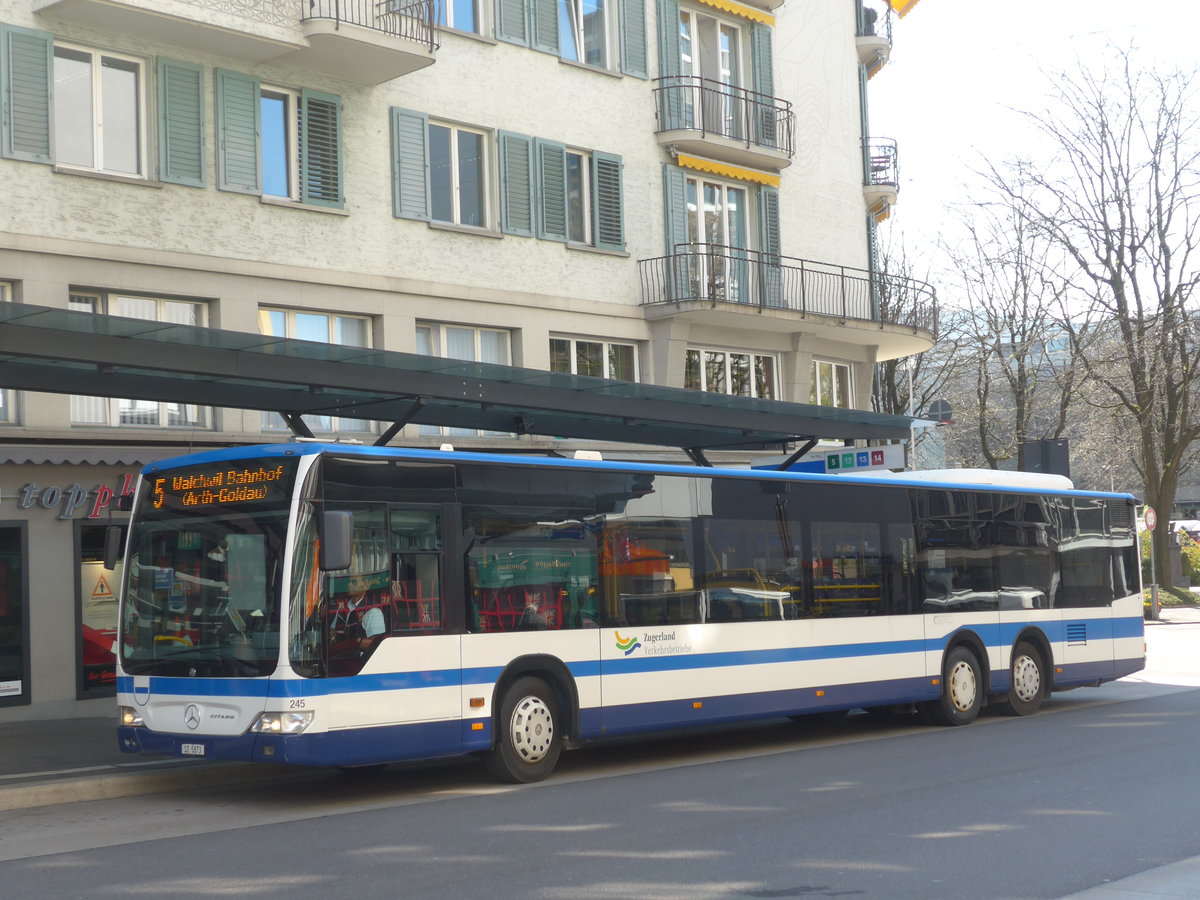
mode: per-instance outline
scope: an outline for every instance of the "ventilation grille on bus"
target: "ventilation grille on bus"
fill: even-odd
[[[1066,637],[1068,645],[1087,645],[1086,623],[1081,622],[1079,623],[1068,623],[1066,626]]]
[[[1108,503],[1111,527],[1112,531],[1131,531],[1133,527],[1133,517],[1132,506],[1128,501],[1120,500],[1110,500]]]

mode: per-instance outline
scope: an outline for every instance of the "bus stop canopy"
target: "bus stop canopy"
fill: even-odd
[[[909,437],[910,417],[736,396],[421,355],[279,338],[258,334],[103,315],[16,303],[0,303],[0,388],[279,412],[297,435],[311,437],[303,415],[349,417],[391,423],[375,443],[387,444],[406,423],[682,448],[701,463],[704,451],[726,449],[785,449],[789,444],[827,439],[896,439]]]

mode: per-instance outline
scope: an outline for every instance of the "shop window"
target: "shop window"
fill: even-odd
[[[123,565],[118,561],[115,571],[104,568],[104,545],[109,524],[81,525],[78,532],[80,571],[78,597],[80,635],[78,667],[79,675],[79,693],[80,697],[101,696],[115,692],[115,656],[113,648],[117,638],[118,616],[118,592]],[[124,540],[124,525],[122,527],[122,544]]]
[[[26,533],[22,525],[0,526],[0,706],[21,705],[30,703],[29,664],[29,630],[27,612],[27,580],[25,570],[26,546]]]

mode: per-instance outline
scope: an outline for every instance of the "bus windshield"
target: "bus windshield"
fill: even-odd
[[[119,653],[123,668],[129,675],[172,675],[212,677],[268,675],[275,669],[279,650],[280,596],[290,494],[296,467],[296,460],[274,461],[261,465],[253,461],[214,463],[148,474],[131,527]]]

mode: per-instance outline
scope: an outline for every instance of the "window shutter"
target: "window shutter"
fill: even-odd
[[[657,0],[658,20],[659,52],[658,68],[660,77],[680,76],[682,67],[679,38],[680,20],[679,0]]]
[[[538,188],[537,207],[537,237],[550,240],[567,241],[566,149],[565,145],[536,138],[534,142]]]
[[[664,269],[664,287],[666,295],[660,299],[667,301],[687,299],[689,283],[689,258],[686,249],[688,239],[687,218],[687,189],[685,172],[677,166],[663,165],[664,189],[664,225],[667,260]]]
[[[645,0],[621,0],[621,70],[625,74],[644,79],[648,77],[646,14]]]
[[[203,66],[175,61],[160,57],[157,62],[159,109],[159,179],[164,182],[205,188],[206,182]]]
[[[534,49],[559,55],[560,49],[558,0],[529,0],[532,22],[532,45]]]
[[[687,103],[693,83],[690,77],[681,77],[682,61],[680,46],[680,12],[678,0],[658,0],[659,58],[659,86],[657,97],[658,131],[669,131],[688,127]]]
[[[599,248],[620,251],[625,249],[623,221],[622,161],[620,156],[595,151],[592,156],[594,212],[593,234],[595,246]]]
[[[522,135],[506,132],[499,133],[501,180],[501,228],[504,233],[522,236],[533,236],[533,160],[532,139]]]
[[[215,72],[216,84],[216,110],[218,143],[218,188],[222,190],[256,194],[261,194],[261,180],[259,166],[261,151],[261,122],[260,101],[261,87],[259,79],[218,68]]]
[[[428,115],[397,108],[391,108],[391,131],[393,178],[393,216],[429,221],[430,217],[428,154]]]
[[[778,307],[783,306],[781,246],[779,223],[779,193],[777,188],[764,185],[759,187],[760,255],[762,291],[762,304],[766,306]]]
[[[342,105],[340,97],[311,90],[302,90],[301,97],[300,141],[300,200],[306,203],[339,209],[344,207],[343,182],[343,164],[341,148],[341,121]]]
[[[9,158],[51,164],[53,138],[50,102],[53,67],[53,36],[49,33],[8,26],[0,25],[0,106],[4,110],[0,125],[0,155]]]
[[[526,0],[496,0],[495,13],[495,35],[497,39],[525,46],[530,46],[528,14]]]
[[[753,88],[755,92],[770,98],[774,98],[773,67],[773,41],[772,28],[762,24],[756,24],[751,33]],[[756,142],[768,146],[775,146],[777,141],[777,130],[776,114],[773,106],[764,103],[757,106],[756,127]]]

